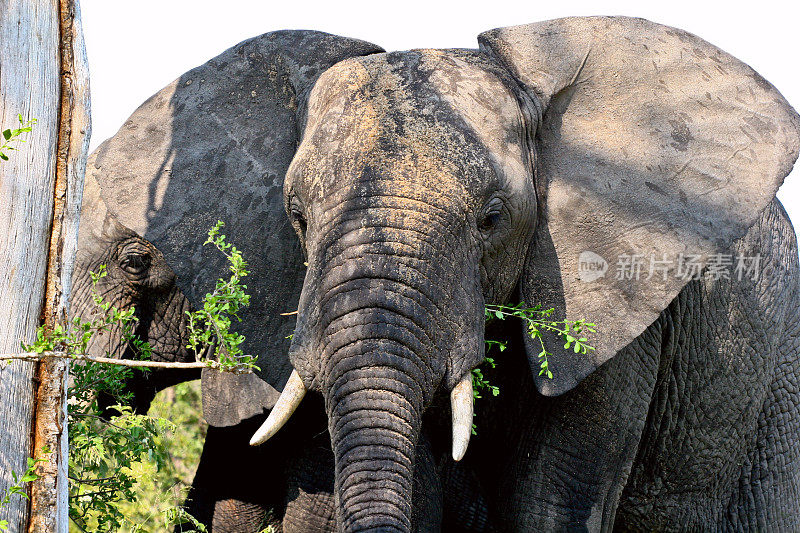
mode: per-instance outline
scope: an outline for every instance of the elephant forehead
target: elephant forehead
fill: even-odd
[[[379,54],[342,62],[329,69],[319,80],[310,97],[305,135],[289,173],[301,173],[308,179],[319,181],[320,195],[325,195],[325,183],[339,187],[343,176],[362,176],[366,167],[385,175],[390,172],[396,179],[434,181],[438,186],[444,176],[459,176],[461,185],[472,189],[486,183],[487,179],[526,176],[526,170],[522,139],[525,128],[517,99],[494,66],[479,52],[463,50],[414,50],[406,52]]]
[[[500,76],[501,72],[481,53],[469,51],[424,50],[421,70],[425,75],[435,102],[467,127],[491,155],[518,162],[523,159],[521,138],[525,127],[517,98]]]

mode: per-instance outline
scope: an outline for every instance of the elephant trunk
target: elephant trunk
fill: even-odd
[[[426,285],[418,278],[413,286],[412,280],[399,274],[409,270],[409,265],[418,266],[413,272],[420,272],[422,267],[416,259],[396,257],[392,259],[382,258],[380,262],[363,261],[342,275],[324,278],[323,284],[334,289],[323,292],[326,303],[320,324],[322,328],[317,347],[322,356],[324,381],[321,388],[325,401],[335,462],[335,486],[338,521],[342,531],[411,531],[415,451],[420,435],[422,414],[440,381],[444,366],[437,354],[438,319]]]
[[[325,401],[334,456],[337,520],[342,531],[411,531],[416,519],[412,507],[416,448],[420,437],[423,413],[440,385],[451,391],[483,356],[483,309],[473,252],[467,245],[466,235],[452,229],[462,227],[455,221],[442,218],[439,212],[423,213],[381,206],[382,197],[352,201],[370,208],[331,212],[330,219],[319,222],[309,245],[309,269],[299,307],[299,313],[290,358],[297,373],[284,402],[290,408],[301,395],[290,391],[306,387],[321,392]],[[467,446],[461,426],[471,422],[471,415],[459,413],[458,458]],[[280,426],[280,420],[255,436],[256,444]],[[448,235],[447,241],[428,236]],[[460,392],[454,405],[462,406]]]
[[[413,399],[420,396],[407,374],[385,363],[360,370],[354,366],[343,372],[327,396],[328,413],[335,461],[338,522],[344,532],[367,530],[401,532],[411,531],[412,518],[411,503],[415,459],[414,454],[421,423],[421,406]],[[380,361],[387,352],[376,346],[373,351],[365,352],[363,357],[374,365],[376,360]]]

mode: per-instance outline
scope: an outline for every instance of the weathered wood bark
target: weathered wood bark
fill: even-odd
[[[31,342],[40,320],[51,326],[65,318],[69,292],[89,134],[88,76],[76,0],[0,0],[0,128],[15,127],[17,114],[39,120],[33,131],[8,161],[0,162],[0,352],[19,352],[20,341]],[[12,531],[67,532],[66,423],[64,396],[67,368],[62,361],[49,360],[37,367],[30,363],[16,363],[0,368],[0,403],[4,410],[0,420],[0,492],[11,484],[10,470],[21,472],[29,455],[47,459],[37,469],[42,479],[32,484],[30,508],[28,501],[16,496],[1,512]],[[50,448],[51,454],[40,454],[44,445]]]
[[[45,277],[52,215],[60,86],[59,71],[57,2],[31,2],[27,0],[0,0],[0,129],[15,127],[19,112],[24,118],[38,118],[38,123],[18,152],[10,152],[10,161],[0,162],[0,346],[4,352],[19,351],[21,341],[30,342],[39,323],[45,288]],[[36,367],[31,364],[11,364],[0,369],[0,403],[4,407],[0,420],[0,491],[5,491],[11,483],[10,471],[24,472],[27,457],[32,455],[33,383]],[[28,501],[13,496],[9,504],[2,512],[12,531],[25,532],[28,513]]]
[[[61,93],[53,218],[49,247],[45,298],[43,313],[45,325],[49,327],[65,322],[75,256],[84,177],[90,136],[90,110],[88,66],[81,28],[80,8],[77,0],[60,0],[59,10],[60,28]],[[66,427],[66,393],[69,364],[65,359],[46,359],[39,366],[39,384],[36,396],[34,436],[34,457],[43,460],[36,468],[40,478],[32,484],[31,495],[29,533],[68,532],[68,441]],[[50,450],[49,455],[42,452],[46,449]]]

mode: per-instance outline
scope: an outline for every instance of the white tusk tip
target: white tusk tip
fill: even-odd
[[[466,453],[468,446],[472,430],[473,414],[473,395],[472,378],[471,373],[467,373],[451,391],[452,433],[452,456],[455,461],[460,461]]]
[[[262,444],[274,435],[288,420],[294,411],[299,405],[305,394],[306,390],[302,380],[295,369],[289,379],[280,396],[266,420],[258,430],[254,434],[249,443],[252,447]]]
[[[454,442],[452,454],[453,461],[459,462],[463,458],[466,453],[467,449],[467,442],[462,446],[456,446]]]

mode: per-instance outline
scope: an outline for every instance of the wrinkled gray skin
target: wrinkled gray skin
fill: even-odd
[[[265,114],[267,127],[246,123],[228,135],[297,147],[285,165],[283,205],[309,264],[304,279],[292,286],[293,270],[266,270],[270,295],[279,287],[299,292],[297,323],[286,363],[277,334],[263,340],[262,378],[279,390],[293,366],[311,393],[284,430],[262,447],[247,451],[246,442],[275,397],[214,384],[203,403],[212,425],[188,506],[216,531],[257,531],[269,506],[285,531],[531,531],[573,528],[594,530],[792,530],[800,527],[800,400],[797,395],[800,287],[795,234],[774,193],[798,156],[798,117],[773,87],[744,64],[690,34],[635,18],[572,18],[482,33],[479,50],[361,51],[321,72],[311,91],[285,91],[298,120],[294,138]],[[574,354],[548,338],[553,380],[539,376],[538,349],[518,324],[507,322],[484,331],[483,304],[522,301],[555,307],[558,316],[598,323],[592,354]],[[461,464],[450,460],[448,391],[484,358],[484,336],[510,342],[489,377],[502,394],[477,402],[478,434]],[[616,279],[617,256],[696,257],[704,267],[719,253],[762,258],[757,277],[681,279],[674,263],[665,274]],[[124,131],[105,156],[104,199],[160,176],[140,167],[121,180],[113,177],[133,161],[161,169],[174,150],[145,151]],[[252,150],[222,156],[210,151],[201,165],[175,157],[169,185],[182,179],[181,164],[219,180],[247,180],[254,174]],[[592,281],[583,280],[578,258],[585,250],[609,260],[609,273]],[[275,53],[295,58],[308,33],[286,32],[260,37],[283,43]],[[147,105],[131,119],[137,131],[160,131],[165,122]],[[171,137],[189,138],[188,110],[176,104]],[[220,94],[250,87],[229,74],[219,76]],[[269,250],[286,235],[282,226],[271,232],[254,232]],[[225,54],[207,67],[226,74]],[[245,111],[252,103],[241,97],[229,105]],[[120,194],[114,209],[123,218],[126,196]],[[238,167],[241,174],[226,174],[226,164]]]
[[[194,354],[187,349],[188,337],[186,313],[191,307],[187,299],[176,285],[176,277],[163,255],[155,246],[118,222],[107,210],[104,202],[98,195],[97,184],[89,178],[85,186],[83,212],[70,302],[71,316],[88,322],[102,316],[102,311],[94,301],[94,294],[102,297],[104,301],[121,310],[135,308],[135,316],[138,320],[134,333],[153,347],[152,360],[172,362],[194,362]],[[200,376],[199,370],[157,371],[144,372],[134,369],[134,375],[126,387],[133,394],[132,405],[137,411],[146,413],[153,398],[160,389]],[[135,359],[139,357],[124,341],[119,327],[109,331],[94,335],[88,346],[88,354],[93,356]],[[117,401],[101,393],[99,403],[107,407]],[[104,266],[107,274],[94,284],[91,273],[100,273]]]

